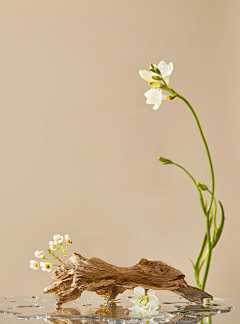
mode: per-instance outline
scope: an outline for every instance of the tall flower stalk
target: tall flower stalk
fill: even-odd
[[[217,227],[217,203],[214,195],[215,191],[215,184],[213,167],[209,149],[198,118],[193,108],[187,100],[182,96],[170,87],[169,81],[169,77],[172,73],[173,69],[173,63],[166,64],[165,62],[161,61],[158,66],[151,64],[149,70],[140,70],[140,76],[149,83],[151,89],[145,93],[148,104],[154,104],[153,109],[155,110],[159,108],[163,100],[167,99],[170,100],[177,98],[183,101],[190,110],[194,117],[207,154],[211,175],[211,190],[205,184],[196,181],[192,175],[182,166],[170,160],[160,156],[158,160],[164,164],[171,164],[176,166],[183,170],[191,179],[198,191],[200,203],[205,218],[206,226],[206,230],[198,257],[195,263],[191,260],[194,269],[196,284],[199,289],[204,290],[205,288],[209,272],[213,248],[215,248],[221,236],[223,229],[225,219],[223,206],[219,200],[219,204],[221,212],[219,225]],[[207,191],[210,195],[209,204],[203,197],[202,191]],[[169,95],[164,94],[162,90],[168,91]]]

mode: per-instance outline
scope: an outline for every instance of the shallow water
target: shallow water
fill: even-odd
[[[199,303],[191,303],[180,297],[165,297],[159,298],[159,303],[161,307],[158,315],[143,317],[129,311],[128,307],[131,307],[130,298],[123,296],[114,303],[107,305],[103,297],[97,296],[83,296],[75,301],[67,303],[60,309],[56,311],[55,303],[57,299],[53,296],[39,297],[41,296],[19,297],[10,296],[6,297],[0,297],[0,323],[8,324],[19,323],[23,320],[27,320],[31,323],[79,324],[106,323],[138,323],[142,324],[147,322],[152,323],[174,323],[178,324],[187,323],[204,323],[202,322],[221,324],[235,324],[240,323],[239,309],[240,303],[240,298],[221,298],[215,299],[211,302]],[[233,308],[237,304],[237,311]]]

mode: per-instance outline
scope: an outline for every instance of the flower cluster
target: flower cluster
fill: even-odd
[[[149,90],[144,94],[147,99],[147,104],[154,104],[153,109],[156,110],[161,106],[162,101],[168,99],[168,100],[173,99],[169,96],[168,96],[162,92],[162,89],[165,90],[169,91],[171,93],[169,85],[169,76],[172,74],[173,70],[173,63],[166,64],[163,60],[157,66],[154,64],[150,64],[150,66],[149,70],[140,70],[139,72],[141,77],[148,82],[152,89]]]
[[[153,289],[149,289],[147,292],[147,296],[145,293],[145,289],[140,286],[135,288],[134,287],[133,294],[131,297],[130,302],[134,304],[135,305],[128,309],[136,313],[141,316],[156,315],[158,314],[158,310],[162,307],[159,305],[159,301],[158,299],[155,295],[155,291]]]
[[[72,245],[72,240],[67,233],[64,237],[59,234],[53,236],[53,241],[49,241],[49,249],[47,249],[47,251],[53,258],[57,260],[61,263],[63,263],[59,257],[54,253],[55,250],[59,250],[63,253],[65,257],[67,257],[67,253],[68,245]],[[50,272],[54,266],[59,266],[61,265],[56,265],[52,262],[47,259],[44,252],[42,251],[35,251],[34,254],[36,258],[39,258],[45,260],[45,262],[42,262],[38,263],[37,261],[33,260],[30,261],[30,265],[28,266],[33,270],[37,270],[40,266],[43,271],[45,271]],[[66,245],[64,250],[63,243],[64,239]]]

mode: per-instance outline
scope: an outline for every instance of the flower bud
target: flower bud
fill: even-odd
[[[152,76],[152,79],[156,80],[160,80],[162,79],[158,76],[154,76],[156,75]]]
[[[156,81],[150,81],[152,82],[148,82],[151,87],[156,88],[161,88],[162,85],[158,82]]]
[[[167,159],[163,157],[159,157],[158,160],[164,164],[173,164],[173,162],[172,161]]]
[[[160,70],[156,67],[154,67],[155,74],[156,72],[157,74],[161,75],[161,74]]]
[[[198,183],[197,181],[197,187],[201,190],[205,191],[209,189],[208,188],[205,184],[201,183]]]
[[[151,72],[150,72],[146,70],[140,70],[139,73],[142,78],[147,81],[152,81],[152,76]]]

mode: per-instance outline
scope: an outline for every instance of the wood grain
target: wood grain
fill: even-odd
[[[59,307],[66,302],[74,300],[81,296],[83,291],[90,291],[105,297],[109,300],[115,299],[119,293],[123,293],[127,288],[131,290],[138,286],[142,286],[146,289],[163,290],[171,291],[183,297],[192,302],[200,302],[205,298],[213,298],[209,294],[194,287],[189,286],[184,279],[185,275],[180,271],[160,261],[149,261],[146,259],[141,259],[139,263],[132,267],[119,267],[109,264],[98,258],[92,258],[88,260],[79,254],[75,253],[62,265],[51,274],[52,278],[56,280],[52,285],[44,289],[42,293],[54,293],[58,298],[56,305]]]

